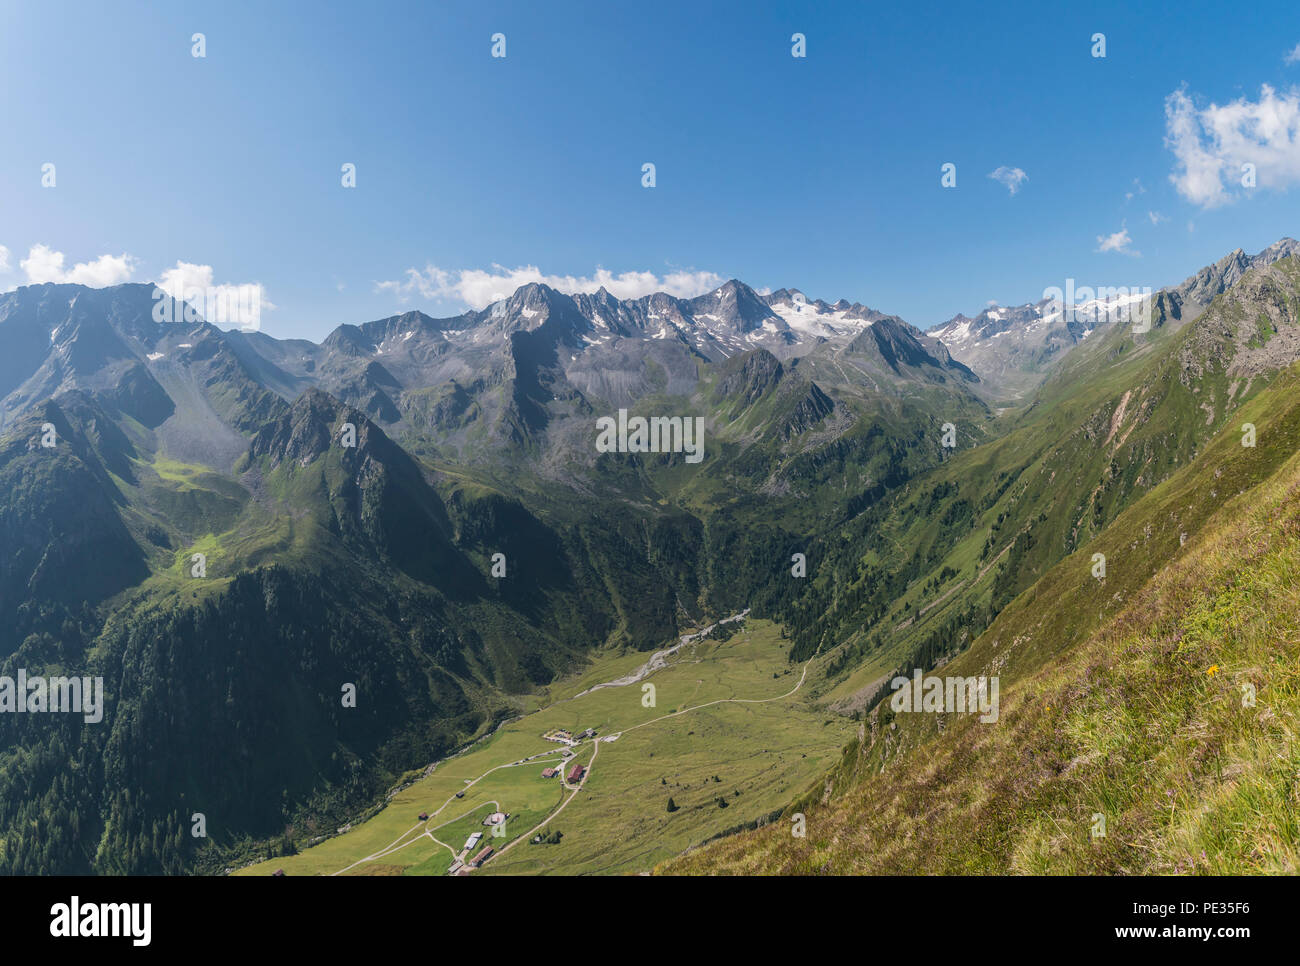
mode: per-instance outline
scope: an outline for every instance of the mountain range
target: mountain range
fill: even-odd
[[[345,824],[405,774],[489,733],[540,688],[606,652],[653,649],[682,630],[747,608],[788,628],[791,661],[813,660],[809,700],[831,713],[861,716],[864,727],[841,775],[845,822],[854,821],[849,790],[925,741],[952,740],[881,716],[883,684],[896,671],[964,661],[999,668],[1010,685],[1062,660],[1124,602],[1058,582],[1073,558],[1144,523],[1140,567],[1115,567],[1125,596],[1182,551],[1171,543],[1283,468],[1289,367],[1300,357],[1300,260],[1289,238],[1250,259],[1239,250],[1152,298],[1150,331],[1134,332],[1125,315],[1087,306],[1072,320],[1053,319],[1046,303],[959,317],[929,332],[857,303],[816,301],[791,288],[762,295],[736,279],[692,300],[657,294],[633,300],[528,285],[485,308],[438,320],[417,311],[336,329],[320,343],[223,330],[204,321],[158,322],[155,286],[30,285],[0,296],[0,671],[102,675],[109,703],[100,725],[71,716],[0,715],[0,869],[9,872],[215,872],[262,851],[290,825],[326,829]],[[597,452],[596,419],[619,413],[704,419],[704,461],[693,466],[678,453]],[[1204,476],[1242,407],[1265,406],[1257,423],[1280,428],[1233,470]],[[1167,495],[1191,475],[1212,494],[1176,507]],[[210,839],[187,835],[192,811],[209,816]],[[791,578],[793,554],[806,555],[808,577]],[[796,861],[754,845],[778,869]],[[339,704],[347,684],[362,697],[353,709]]]
[[[982,374],[995,399],[1018,400],[1034,389],[1058,361],[1099,327],[1120,320],[1135,321],[1138,303],[1145,301],[1137,286],[1126,286],[1126,291],[1107,296],[1097,294],[1094,288],[1087,299],[1069,300],[1071,312],[1062,312],[1060,295],[1017,306],[991,305],[971,318],[961,314],[930,329],[929,334],[943,342],[952,355]],[[1152,311],[1181,323],[1194,319],[1220,294],[1232,286],[1251,268],[1269,265],[1300,252],[1300,242],[1285,237],[1252,257],[1238,249],[1180,283],[1151,293]],[[1063,291],[1068,280],[1056,289]]]

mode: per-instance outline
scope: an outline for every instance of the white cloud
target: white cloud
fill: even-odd
[[[1101,253],[1112,252],[1137,256],[1141,254],[1131,248],[1131,239],[1125,225],[1122,224],[1121,230],[1106,236],[1097,236],[1098,247],[1097,251]]]
[[[1300,44],[1297,44],[1296,47],[1287,53],[1284,58],[1285,63],[1289,65],[1291,64],[1300,63]]]
[[[1147,216],[1150,222],[1153,226],[1167,220],[1166,216],[1156,211],[1148,211]]]
[[[1004,166],[1000,166],[988,175],[988,177],[999,182],[1005,186],[1011,195],[1016,194],[1022,183],[1028,180],[1027,173],[1018,167],[1014,168]]]
[[[65,255],[42,244],[36,244],[31,247],[27,258],[21,260],[19,264],[30,284],[39,284],[49,282],[79,284],[97,288],[115,285],[129,280],[135,268],[136,260],[126,253],[119,256],[103,255],[93,261],[75,264],[71,269],[64,269]]]
[[[659,276],[652,272],[632,271],[615,274],[600,267],[591,276],[545,275],[536,265],[509,269],[495,263],[490,270],[466,269],[453,272],[429,265],[422,271],[413,268],[406,270],[405,279],[377,282],[376,290],[392,292],[404,300],[417,293],[425,299],[452,299],[478,310],[509,296],[521,286],[532,283],[544,284],[566,294],[594,293],[602,286],[619,299],[639,298],[660,291],[679,297],[692,297],[717,288],[726,280],[713,272],[695,271],[678,271]]]
[[[246,331],[254,331],[260,328],[260,315],[263,310],[272,310],[276,307],[266,295],[261,283],[228,283],[214,284],[215,273],[212,266],[183,262],[178,260],[175,267],[164,271],[156,285],[173,299],[192,305],[205,320],[217,326],[236,327]]]
[[[10,254],[8,248],[0,244],[0,273],[8,272],[10,268]]]
[[[1166,144],[1176,157],[1176,168],[1169,178],[1183,197],[1204,208],[1213,208],[1235,199],[1232,192],[1243,184],[1243,165],[1253,164],[1257,186],[1278,189],[1300,181],[1300,90],[1293,89],[1280,95],[1264,84],[1257,102],[1242,98],[1222,106],[1213,103],[1199,111],[1184,90],[1175,91],[1166,98]]]

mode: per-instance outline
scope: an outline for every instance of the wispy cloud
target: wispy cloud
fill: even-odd
[[[1280,189],[1300,181],[1300,89],[1278,94],[1273,88],[1263,84],[1258,101],[1252,101],[1244,97],[1222,106],[1212,103],[1206,109],[1197,109],[1184,89],[1173,92],[1166,99],[1166,143],[1176,158],[1176,168],[1169,178],[1183,197],[1205,209],[1222,205],[1238,197],[1234,189],[1241,184],[1246,165],[1252,165],[1258,187]]]
[[[1287,53],[1284,58],[1285,63],[1289,65],[1297,63],[1300,63],[1300,44],[1297,44],[1296,47]]]
[[[1097,236],[1098,247],[1097,251],[1102,253],[1111,252],[1136,256],[1140,256],[1140,252],[1133,250],[1131,246],[1132,242],[1125,225],[1122,224],[1121,230],[1109,235]]]
[[[1148,219],[1153,226],[1157,225],[1169,219],[1161,213],[1156,211],[1148,211],[1147,214]]]
[[[1010,195],[1016,194],[1023,182],[1027,181],[1028,177],[1025,171],[1017,167],[1001,166],[989,173],[988,177],[1001,183],[1008,189]]]
[[[510,269],[495,263],[490,270],[472,269],[449,271],[429,264],[424,270],[407,269],[402,279],[376,282],[376,290],[391,292],[404,301],[417,294],[428,300],[441,299],[457,301],[479,310],[494,302],[506,298],[521,286],[532,283],[544,284],[566,294],[593,293],[603,287],[619,299],[638,298],[661,291],[678,297],[692,297],[714,289],[726,280],[721,276],[709,271],[675,271],[661,276],[649,271],[630,271],[616,274],[600,268],[589,276],[547,275],[534,265]]]
[[[71,268],[65,268],[65,255],[42,244],[35,244],[30,248],[28,256],[20,261],[19,265],[29,284],[39,284],[48,282],[81,284],[92,287],[104,287],[119,284],[129,280],[136,267],[136,258],[125,253],[118,256],[102,255],[92,261],[74,264]],[[6,263],[8,255],[6,250],[5,257]]]

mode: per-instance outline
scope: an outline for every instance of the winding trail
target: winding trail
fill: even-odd
[[[773,697],[761,699],[751,699],[735,698],[719,699],[669,713],[622,730],[619,734],[625,734],[636,729],[693,711],[724,703],[744,703],[761,704],[785,699],[795,694],[802,686],[806,678],[807,671],[816,654],[805,663],[800,679],[792,689],[784,694]]]
[[[816,654],[805,662],[800,679],[792,689],[784,694],[762,699],[750,699],[736,698],[720,699],[670,713],[661,716],[621,730],[618,735],[624,735],[633,730],[690,712],[719,704],[732,703],[744,703],[759,704],[782,700],[790,697],[799,691],[805,681],[808,669]],[[594,744],[593,755],[578,786],[564,802],[541,822],[522,836],[516,838],[497,853],[497,859],[520,842],[529,838],[556,818],[578,794],[592,773],[601,742],[597,739]]]
[[[595,742],[592,756],[577,787],[573,789],[568,798],[560,804],[558,808],[547,816],[543,821],[523,835],[516,838],[501,849],[497,857],[504,854],[520,842],[529,838],[556,818],[578,794],[590,776],[594,766],[599,750],[600,742]]]

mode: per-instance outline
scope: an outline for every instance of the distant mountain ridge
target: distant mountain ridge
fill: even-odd
[[[128,284],[100,290],[49,282],[0,295],[0,333],[7,350],[0,362],[0,428],[40,401],[72,388],[115,397],[125,412],[151,426],[171,420],[170,434],[200,440],[189,448],[206,462],[230,461],[243,449],[228,429],[254,426],[277,406],[272,396],[289,403],[308,387],[322,388],[389,426],[430,415],[427,400],[402,399],[407,391],[442,388],[433,415],[478,413],[495,422],[508,417],[500,404],[479,398],[494,382],[520,380],[511,405],[527,431],[545,425],[556,396],[624,405],[651,394],[690,395],[698,382],[697,362],[716,363],[736,354],[764,348],[782,361],[798,360],[823,383],[843,380],[897,393],[920,381],[964,383],[988,400],[1019,400],[1092,331],[1133,309],[1090,300],[1063,319],[1047,299],[1018,306],[990,306],[972,317],[960,314],[924,332],[898,317],[842,299],[831,304],[786,287],[764,295],[734,278],[710,292],[688,299],[661,293],[620,300],[604,289],[570,296],[535,282],[484,308],[437,320],[415,310],[366,323],[340,325],[319,343],[220,329],[201,320],[190,324],[154,322],[154,285]],[[1269,265],[1300,250],[1300,243],[1286,237],[1253,257],[1238,249],[1179,284],[1154,294],[1154,315],[1179,323],[1193,318],[1252,267]]]
[[[1069,317],[1064,317],[1051,298],[1016,306],[990,306],[972,317],[961,314],[930,328],[927,333],[942,342],[955,358],[971,367],[1002,399],[1017,400],[1041,383],[1047,372],[1073,348],[1090,337],[1095,329],[1123,318],[1131,319],[1135,308],[1134,299],[1107,300],[1094,296],[1075,305]],[[1174,319],[1178,323],[1197,317],[1216,296],[1236,284],[1251,268],[1270,265],[1300,251],[1300,242],[1285,237],[1252,257],[1239,248],[1175,286],[1152,291],[1155,316]]]
[[[365,323],[340,325],[319,344],[218,328],[206,322],[164,323],[153,321],[154,286],[133,283],[101,291],[54,284],[27,286],[0,297],[0,338],[13,347],[0,366],[0,428],[42,400],[69,390],[86,391],[160,433],[178,455],[223,470],[245,449],[241,437],[310,388],[321,388],[385,426],[436,432],[457,449],[476,436],[515,446],[546,432],[557,418],[635,402],[651,396],[691,396],[701,388],[702,369],[759,349],[826,382],[851,384],[895,394],[934,384],[972,385],[979,380],[938,341],[898,318],[856,304],[810,301],[792,289],[764,296],[733,279],[711,292],[688,300],[660,293],[621,301],[606,291],[568,296],[542,284],[529,284],[486,308],[439,320],[415,311]]]

